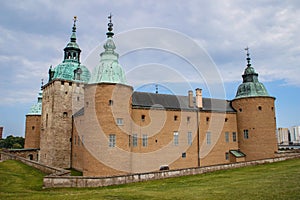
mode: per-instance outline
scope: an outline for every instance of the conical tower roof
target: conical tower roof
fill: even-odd
[[[112,17],[111,15],[107,18],[109,18],[108,28],[108,32],[106,33],[107,37],[107,39],[104,45],[103,44],[104,50],[105,51],[100,54],[100,62],[98,66],[96,66],[93,72],[90,81],[88,82],[92,84],[95,83],[115,83],[126,84],[126,80],[124,71],[123,71],[122,67],[119,63],[118,59],[119,57],[118,53],[115,52],[116,46],[113,40],[113,35],[115,34],[111,31],[113,31]]]
[[[258,73],[256,73],[254,68],[252,67],[250,62],[251,60],[249,52],[249,48],[248,47],[244,50],[247,50],[247,66],[244,71],[244,74],[242,75],[243,81],[243,83],[239,85],[235,98],[235,99],[247,97],[267,96],[269,96],[269,95],[265,87],[262,83],[258,81]]]

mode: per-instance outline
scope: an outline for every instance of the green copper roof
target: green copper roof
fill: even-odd
[[[126,84],[126,81],[125,74],[121,66],[118,61],[119,55],[114,51],[116,48],[115,44],[112,38],[114,34],[113,35],[112,28],[113,24],[111,22],[111,16],[109,17],[110,21],[108,25],[107,40],[103,47],[104,47],[105,51],[100,54],[100,62],[98,66],[96,66],[93,72],[90,80],[89,83],[100,83],[104,82],[109,83],[117,83]]]
[[[41,90],[38,94],[38,100],[36,104],[32,105],[32,108],[31,106],[29,113],[28,111],[27,115],[41,115],[42,109],[42,92]]]
[[[49,81],[53,80],[54,79],[60,79],[73,81],[77,81],[88,82],[90,78],[90,73],[88,69],[83,65],[80,64],[80,55],[81,51],[78,44],[76,42],[76,23],[77,19],[78,18],[74,17],[74,22],[70,39],[70,41],[64,49],[64,59],[62,63],[58,65],[53,69],[50,66],[49,73]]]
[[[251,66],[250,61],[249,52],[247,52],[247,61],[248,63],[243,75],[242,74],[243,79],[243,83],[239,85],[235,98],[236,99],[246,97],[265,96],[269,96],[269,95],[265,87],[262,83],[258,81],[258,73],[256,73],[254,68],[252,67]],[[249,48],[245,49],[248,50],[248,49]]]

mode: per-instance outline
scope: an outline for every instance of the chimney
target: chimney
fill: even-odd
[[[193,96],[193,92],[194,91],[190,90],[188,92],[188,102],[189,100],[188,105],[191,109],[192,108],[194,107]]]
[[[197,88],[196,91],[196,106],[197,108],[201,108],[202,109],[203,108],[202,93],[202,89]]]

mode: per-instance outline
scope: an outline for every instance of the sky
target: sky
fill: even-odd
[[[99,60],[99,55],[103,50],[102,45],[106,38],[107,26],[107,16],[112,13],[114,27],[116,50],[120,55],[119,61],[126,73],[127,82],[139,91],[154,91],[157,83],[160,94],[166,92],[181,95],[187,95],[187,91],[198,87],[203,89],[204,97],[234,99],[238,85],[242,82],[242,75],[246,65],[246,55],[245,48],[249,47],[251,63],[259,75],[259,79],[266,87],[270,95],[276,97],[275,105],[276,109],[277,127],[288,127],[300,125],[300,107],[298,103],[300,98],[300,38],[300,1],[296,0],[279,1],[275,0],[254,0],[245,2],[241,0],[216,0],[212,1],[198,0],[171,0],[151,1],[125,0],[119,1],[107,0],[44,0],[40,1],[32,0],[2,0],[0,10],[0,90],[1,94],[0,109],[0,126],[4,126],[4,137],[10,135],[25,136],[25,115],[37,100],[37,95],[41,85],[41,78],[46,84],[48,80],[48,70],[50,65],[55,66],[62,62],[64,48],[70,39],[74,16],[79,17],[76,23],[77,31],[77,41],[82,51],[81,56],[81,62],[89,68],[92,73]]]

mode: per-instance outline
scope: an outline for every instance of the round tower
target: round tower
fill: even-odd
[[[118,60],[119,55],[115,52],[116,46],[113,40],[113,27],[110,14],[108,26],[107,39],[103,46],[105,51],[100,54],[100,61],[93,71],[89,82],[84,89],[84,112],[83,116],[74,118],[74,123],[77,133],[73,132],[73,137],[81,138],[85,150],[81,150],[79,145],[73,147],[73,155],[77,154],[83,151],[83,163],[77,167],[74,162],[74,167],[81,168],[85,176],[96,175],[124,174],[124,172],[118,170],[111,166],[119,165],[124,169],[128,169],[130,164],[128,157],[120,154],[121,151],[129,152],[129,134],[131,131],[131,96],[133,91],[132,87],[126,84],[125,74]]]
[[[274,104],[275,98],[270,96],[262,83],[258,81],[258,73],[256,73],[254,68],[251,66],[248,47],[247,49],[247,66],[242,76],[243,80],[243,83],[239,85],[235,98],[232,101],[232,106],[237,112],[237,121],[238,135],[239,147],[242,152],[246,154],[246,161],[255,160],[274,157],[275,153],[278,149],[276,137],[276,127],[275,106]]]
[[[38,100],[36,104],[32,105],[32,106],[30,110],[27,114],[26,116],[25,135],[25,141],[24,148],[32,148],[39,149],[40,147],[40,128],[41,122],[42,102],[42,92],[41,90],[38,94]]]

